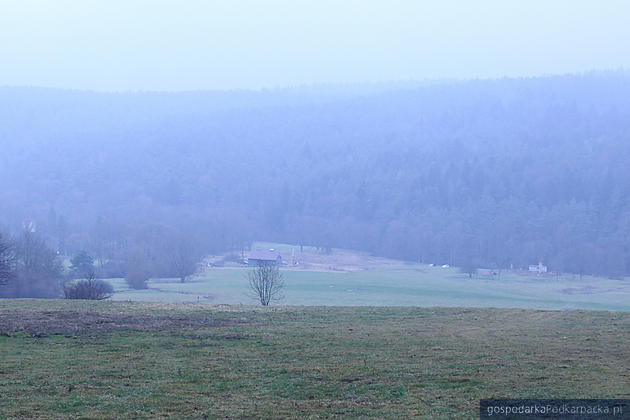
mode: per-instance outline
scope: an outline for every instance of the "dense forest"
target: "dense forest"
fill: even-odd
[[[36,232],[61,254],[70,255],[85,249],[108,269],[102,275],[125,275],[131,261],[143,261],[153,275],[178,275],[166,255],[199,257],[211,252],[239,251],[256,239],[328,247],[346,247],[397,258],[430,263],[502,268],[523,267],[541,261],[554,271],[619,277],[630,273],[630,76],[626,71],[533,78],[439,82],[423,84],[328,86],[262,91],[156,93],[150,92],[102,93],[34,88],[0,88],[0,227],[18,238],[24,228]]]

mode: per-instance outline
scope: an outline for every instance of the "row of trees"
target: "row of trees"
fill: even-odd
[[[156,251],[152,248],[145,249],[129,256],[119,256],[120,260],[107,260],[99,259],[97,263],[86,251],[81,251],[74,255],[67,270],[63,268],[62,260],[57,251],[50,247],[39,233],[26,230],[15,239],[0,234],[0,297],[22,298],[26,297],[47,298],[65,297],[71,299],[103,299],[109,297],[113,291],[112,286],[96,277],[107,273],[109,263],[123,268],[120,277],[125,277],[132,288],[146,288],[146,282],[150,276],[166,277],[175,274],[182,282],[197,270],[197,260],[193,260],[194,256],[178,254],[171,256],[164,255],[164,259],[171,261],[173,265],[165,269],[164,265],[152,266],[149,256]]]
[[[80,299],[101,300],[109,298],[114,291],[109,283],[96,278],[94,260],[86,251],[81,251],[73,257],[66,276],[56,252],[49,248],[40,236],[33,232],[24,232],[14,243],[0,234],[0,286],[0,297],[14,297],[18,298],[29,297],[54,298],[62,296],[67,299]],[[251,297],[265,306],[282,299],[283,277],[276,264],[262,264],[247,273]],[[145,288],[147,279],[146,273],[134,267],[127,273],[126,280],[132,288]],[[183,282],[187,275],[192,274],[192,267],[184,269],[182,265],[177,265]],[[177,260],[177,264],[184,264],[181,260]]]

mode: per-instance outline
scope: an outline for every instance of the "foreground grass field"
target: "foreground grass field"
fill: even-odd
[[[0,404],[3,418],[327,418],[350,417],[381,418],[478,418],[478,399],[491,397],[630,398],[630,312],[543,311],[504,309],[335,307],[257,307],[66,301],[0,300]]]

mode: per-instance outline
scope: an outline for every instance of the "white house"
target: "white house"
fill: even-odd
[[[543,265],[540,261],[538,265],[529,265],[529,272],[544,273],[548,272],[547,271],[547,266]]]

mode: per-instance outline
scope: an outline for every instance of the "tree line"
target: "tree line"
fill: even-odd
[[[619,277],[630,274],[630,165],[630,77],[626,71],[520,79],[505,79],[341,91],[335,95],[296,90],[289,93],[210,92],[159,94],[112,94],[29,89],[0,89],[0,145],[0,222],[17,236],[25,221],[34,221],[37,231],[53,250],[70,257],[83,249],[93,256],[105,277],[123,277],[133,270],[135,279],[150,276],[180,277],[180,268],[205,254],[241,250],[255,239],[317,246],[354,248],[385,256],[428,263],[502,268],[522,267],[542,261],[551,271]]]
[[[19,298],[46,298],[89,299],[98,300],[108,298],[113,292],[113,287],[101,278],[124,277],[131,288],[142,289],[147,287],[146,281],[151,277],[177,277],[183,282],[197,271],[198,260],[194,252],[182,254],[175,253],[162,254],[163,259],[173,265],[167,266],[163,260],[161,265],[152,265],[145,255],[154,252],[154,248],[147,248],[137,254],[131,254],[124,260],[103,260],[104,256],[100,254],[98,262],[86,251],[78,251],[69,261],[70,265],[65,268],[63,256],[49,246],[43,236],[31,230],[25,230],[18,236],[13,238],[0,234],[0,297]]]

